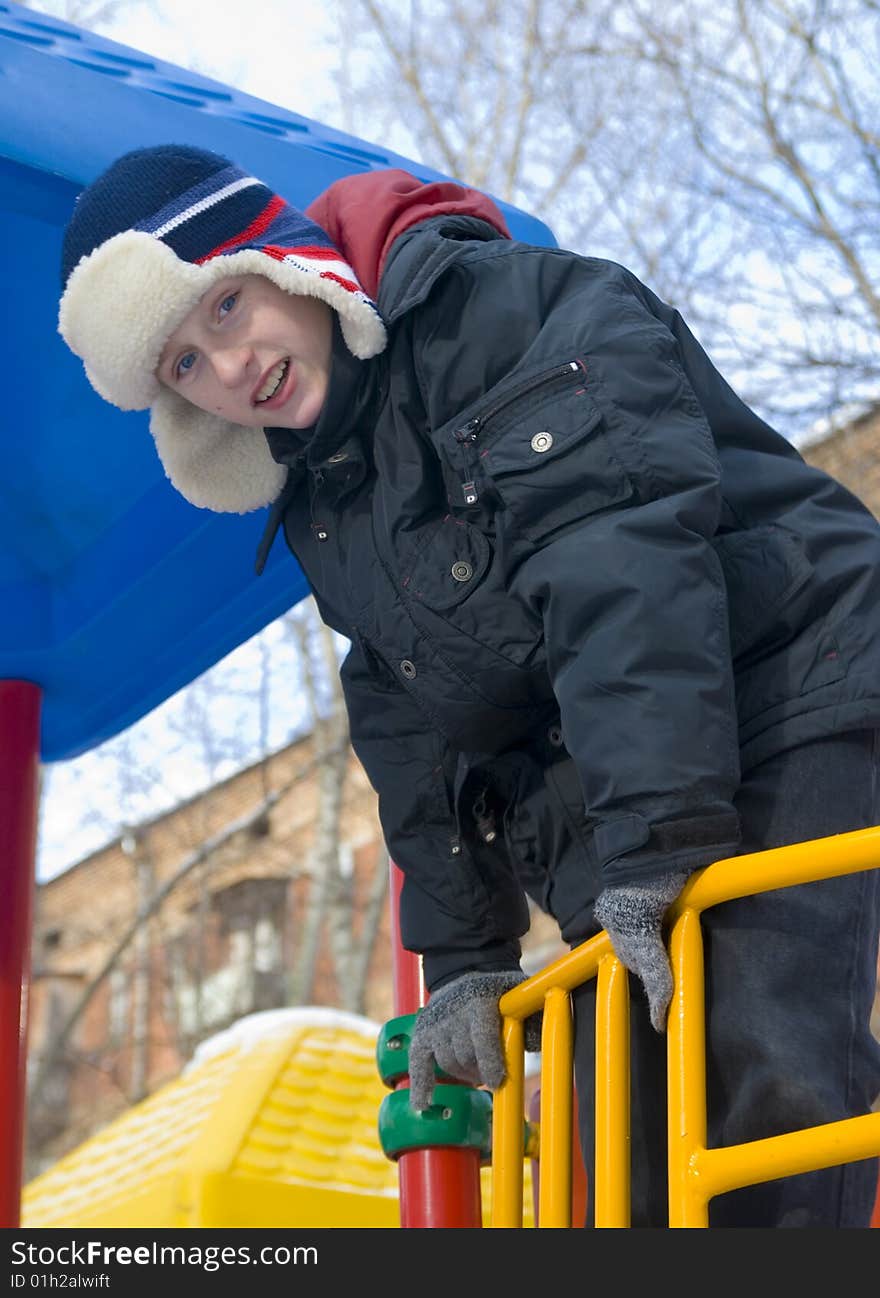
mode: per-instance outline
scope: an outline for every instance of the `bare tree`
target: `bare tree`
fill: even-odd
[[[321,934],[327,932],[342,1009],[364,1013],[366,988],[364,974],[373,951],[388,887],[388,856],[381,854],[370,880],[368,902],[359,916],[355,901],[353,872],[343,873],[341,862],[341,818],[350,758],[348,723],[339,675],[339,647],[335,636],[320,620],[313,601],[309,600],[285,620],[299,644],[302,663],[306,664],[305,691],[311,706],[316,761],[319,766],[318,799],[308,895],[304,915],[296,936],[297,948],[288,983],[288,998],[291,1004],[307,1003],[312,995]]]
[[[791,428],[794,414],[801,426],[823,415],[833,422],[851,416],[853,403],[877,398],[880,379],[880,105],[876,69],[880,32],[872,0],[735,0],[706,7],[680,1],[659,9],[643,0],[630,0],[629,13],[640,37],[639,61],[670,83],[681,119],[686,124],[689,167],[681,169],[681,185],[714,209],[725,230],[725,256],[697,289],[705,317],[720,326],[718,303],[727,303],[735,315],[737,348],[761,407]]]
[[[217,858],[235,839],[246,835],[266,817],[279,801],[314,775],[320,763],[314,759],[298,769],[290,781],[276,788],[253,808],[229,823],[182,858],[160,883],[156,884],[148,894],[143,889],[139,896],[140,905],[130,914],[118,932],[111,934],[103,961],[95,973],[87,979],[80,979],[66,1010],[52,1025],[51,1032],[44,1034],[44,1048],[36,1053],[29,1082],[30,1104],[36,1108],[43,1100],[45,1088],[50,1085],[53,1072],[61,1063],[75,1057],[74,1033],[94,998],[120,963],[137,947],[140,936],[153,918],[158,916],[171,895],[184,885],[205,864]],[[54,978],[51,961],[46,959],[35,969],[35,978]],[[87,927],[80,936],[90,936]],[[81,917],[87,925],[88,917]]]
[[[49,953],[42,954],[34,975],[48,990],[54,1020],[35,1045],[29,1078],[30,1148],[33,1158],[57,1137],[68,1080],[80,1068],[112,1069],[115,1084],[131,1103],[150,1091],[151,1007],[166,1001],[162,1021],[182,1060],[205,1035],[258,1005],[229,999],[222,1024],[204,997],[210,978],[220,976],[211,964],[208,928],[216,917],[218,869],[233,857],[246,867],[255,834],[263,835],[275,807],[307,782],[315,786],[317,806],[311,849],[306,860],[296,859],[282,840],[272,846],[283,874],[305,879],[307,903],[293,935],[294,958],[287,976],[287,996],[270,1004],[311,1002],[318,955],[326,936],[338,993],[333,1003],[354,1012],[365,1013],[367,978],[387,900],[388,859],[382,851],[367,878],[361,868],[356,878],[342,868],[342,818],[347,774],[352,758],[338,672],[340,643],[319,619],[310,600],[286,616],[300,643],[301,678],[291,678],[294,688],[309,700],[310,714],[301,718],[313,737],[309,759],[280,784],[267,751],[256,768],[261,784],[256,805],[219,827],[197,813],[202,799],[192,799],[186,831],[174,830],[180,839],[181,858],[157,868],[149,824],[124,824],[121,846],[132,862],[132,911],[114,921],[115,931],[106,933],[107,911],[77,914],[65,936],[75,948],[101,943],[105,953],[98,968],[71,978]],[[78,1028],[100,990],[115,979],[125,988],[127,1021],[123,1033],[127,1064],[112,1063],[112,1053],[85,1055],[78,1043]],[[197,690],[182,714],[189,717],[192,742],[216,756],[219,740],[211,729],[211,713],[225,706],[260,711],[259,695],[230,701],[218,687],[201,697]],[[122,805],[129,811],[136,795],[152,788],[155,774],[139,762],[138,743],[133,731],[123,736],[114,774],[129,797]],[[161,924],[170,897],[185,888],[189,917],[185,936],[165,930]],[[262,713],[272,710],[271,691],[267,675]],[[163,967],[164,989],[156,984],[154,962]],[[163,767],[161,752],[153,756],[157,771]],[[236,912],[231,918],[241,925],[248,918]],[[186,1013],[179,1002],[181,990],[186,994]],[[265,740],[268,733],[264,718],[260,730]],[[247,906],[242,898],[226,906]],[[255,971],[258,952],[249,953]]]
[[[794,439],[819,417],[849,417],[854,403],[876,399],[880,385],[880,188],[877,5],[871,0],[682,0],[658,6],[650,0],[471,0],[340,0],[345,44],[339,81],[345,126],[519,205],[546,220],[564,245],[623,262],[684,311],[718,363],[748,400]]]

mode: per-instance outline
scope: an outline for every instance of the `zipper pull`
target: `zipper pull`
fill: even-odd
[[[464,473],[461,483],[464,505],[472,505],[478,502],[478,494],[472,474],[467,448],[475,443],[478,437],[482,420],[478,417],[474,417],[461,427],[455,430],[453,436],[460,446]]]
[[[477,830],[484,842],[492,843],[497,835],[494,813],[487,807],[484,790],[479,796],[472,806],[472,813],[474,817]]]
[[[329,538],[329,532],[326,524],[321,523],[316,520],[317,507],[316,507],[319,495],[324,482],[324,476],[319,469],[314,469],[312,479],[313,489],[310,494],[311,529],[317,541],[326,542]]]
[[[454,431],[455,440],[460,443],[472,442],[476,441],[481,423],[480,417],[474,417],[461,427]]]

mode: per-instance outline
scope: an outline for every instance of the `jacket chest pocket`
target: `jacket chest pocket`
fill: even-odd
[[[600,410],[589,393],[584,361],[569,361],[521,382],[446,433],[447,455],[458,465],[459,483],[456,503],[465,510],[479,508],[485,495],[494,497],[526,537],[539,542],[560,528],[632,498],[634,488],[626,472],[613,453]]]

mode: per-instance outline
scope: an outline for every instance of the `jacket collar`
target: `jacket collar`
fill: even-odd
[[[351,354],[343,339],[338,320],[334,315],[330,378],[326,397],[317,422],[305,430],[268,426],[264,431],[271,456],[278,463],[298,472],[306,466],[314,468],[321,464],[347,440],[376,400],[381,367],[371,362],[359,360]]]
[[[372,413],[380,406],[386,381],[386,366],[381,356],[364,362],[353,356],[344,341],[338,321],[334,318],[333,344],[328,392],[317,422],[305,430],[271,427],[264,430],[271,457],[288,470],[285,485],[272,505],[256,556],[256,573],[261,573],[286,510],[308,470],[314,473],[333,467],[335,459],[341,468],[340,488],[348,490],[363,478],[368,450],[367,437],[373,426]]]
[[[389,326],[426,299],[438,277],[461,256],[461,241],[489,243],[506,238],[501,232],[485,220],[466,215],[440,215],[428,219],[400,234],[390,249],[381,280],[377,302],[383,319]]]

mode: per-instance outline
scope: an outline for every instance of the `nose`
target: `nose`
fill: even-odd
[[[221,385],[227,388],[236,388],[247,376],[251,352],[249,347],[243,346],[216,348],[212,354],[211,361],[216,375]]]

